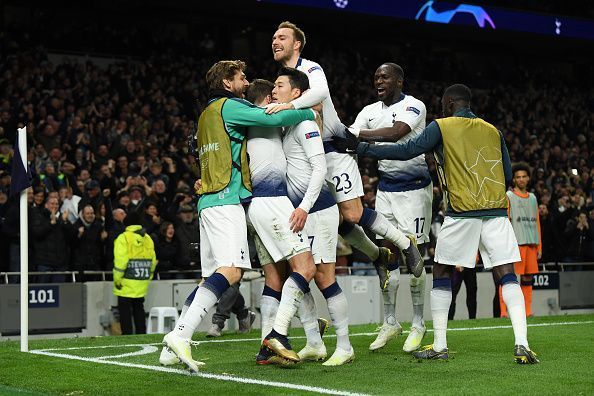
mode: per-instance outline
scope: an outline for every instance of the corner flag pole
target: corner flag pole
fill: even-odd
[[[20,192],[20,263],[21,267],[20,286],[20,313],[21,319],[20,326],[21,352],[29,352],[28,339],[28,249],[28,217],[27,190],[25,189]],[[27,170],[27,136],[26,127],[18,129],[18,142],[20,158],[22,160],[24,169]]]

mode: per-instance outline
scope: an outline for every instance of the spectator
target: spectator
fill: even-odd
[[[156,234],[158,229],[161,224],[161,219],[155,203],[151,201],[147,201],[144,207],[144,216],[142,222],[143,227],[149,235]]]
[[[570,262],[581,262],[591,260],[592,244],[594,240],[594,230],[592,227],[592,221],[588,218],[588,214],[584,211],[580,211],[574,218],[569,220],[565,229],[565,235],[568,245],[567,254],[563,261]],[[581,266],[573,268],[576,269],[581,269]]]
[[[126,212],[122,208],[118,208],[113,210],[112,214],[113,220],[111,227],[107,226],[106,229],[108,235],[105,241],[104,258],[105,256],[103,268],[106,270],[112,270],[114,263],[114,243],[116,239],[120,234],[124,232],[125,228],[124,221],[126,217]]]
[[[98,279],[95,277],[83,275],[85,271],[98,271],[103,270],[102,266],[103,260],[103,244],[108,235],[104,229],[101,220],[96,216],[94,207],[89,203],[83,206],[79,217],[74,224],[74,228],[76,232],[73,245],[72,259],[73,269],[80,272],[80,280],[91,279]]]
[[[171,222],[165,221],[159,226],[158,233],[154,235],[152,235],[155,246],[156,255],[159,264],[157,270],[160,274],[160,278],[164,279],[179,278],[176,276],[171,277],[171,276],[162,274],[163,272],[171,270],[179,270],[184,269],[180,260],[181,256],[180,244],[175,232],[175,227]]]
[[[175,233],[179,241],[180,247],[180,261],[182,269],[198,269],[200,264],[200,258],[199,245],[200,241],[199,236],[199,230],[197,214],[195,208],[187,204],[180,207],[176,218],[174,222],[175,229]]]
[[[140,214],[133,212],[127,215],[124,221],[127,229],[115,240],[114,255],[114,267],[113,271],[114,285],[113,293],[118,297],[118,305],[122,334],[146,334],[146,321],[143,303],[151,280],[152,280],[157,263],[153,241],[145,232],[140,224]],[[134,320],[135,333],[132,324]]]
[[[85,192],[81,198],[78,204],[78,211],[80,212],[85,206],[90,205],[97,211],[103,200],[103,198],[101,194],[101,190],[99,182],[95,180],[89,180],[85,186]]]
[[[58,272],[67,270],[69,255],[69,241],[74,232],[72,224],[68,220],[68,212],[59,213],[59,204],[57,198],[48,198],[43,208],[31,210],[31,218],[30,222],[33,239],[33,261],[37,271],[42,272]],[[38,278],[41,283],[56,282],[65,282],[65,275],[43,275]]]

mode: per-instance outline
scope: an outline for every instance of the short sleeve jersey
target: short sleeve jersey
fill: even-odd
[[[421,134],[426,124],[426,108],[423,102],[410,95],[402,94],[401,99],[397,102],[389,106],[379,101],[364,107],[358,115],[353,125],[359,128],[372,129],[390,127],[397,121],[404,122],[411,128],[411,132],[402,138],[398,143],[406,142]],[[392,160],[378,160],[378,167],[382,179],[378,188],[383,191],[405,191],[423,188],[429,184],[430,177],[424,154],[422,154],[414,158],[406,161]],[[395,143],[379,142],[377,144],[389,145]]]

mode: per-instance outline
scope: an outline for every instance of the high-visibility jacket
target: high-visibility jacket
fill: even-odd
[[[132,298],[140,298],[146,295],[150,281],[152,280],[157,263],[154,244],[151,238],[140,225],[133,225],[126,227],[124,232],[117,237],[114,244],[114,266],[113,270],[114,286],[113,293],[118,296]]]

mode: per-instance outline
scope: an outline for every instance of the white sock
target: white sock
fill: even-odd
[[[527,328],[524,297],[520,285],[514,281],[503,285],[502,288],[502,296],[507,308],[508,315],[512,323],[515,339],[515,345],[522,345],[529,349],[527,338]]]
[[[401,250],[408,248],[410,245],[410,240],[399,230],[394,226],[381,214],[376,212],[377,214],[374,221],[369,225],[369,229],[377,235],[383,237],[391,242]]]
[[[299,317],[304,329],[306,336],[308,345],[315,347],[321,345],[322,341],[317,320],[317,311],[314,299],[310,291],[304,294],[303,298],[299,307]]]
[[[199,287],[191,304],[185,313],[174,331],[181,337],[186,339],[190,339],[204,317],[208,312],[216,303],[218,299],[214,293],[205,287]]]
[[[340,348],[346,351],[350,351],[352,347],[351,346],[348,334],[349,333],[348,326],[348,303],[345,294],[341,291],[340,293],[327,299],[327,303],[330,315],[337,337],[337,348]]]
[[[433,289],[430,295],[432,318],[433,318],[434,338],[433,347],[435,351],[442,351],[447,348],[447,340],[446,336],[449,308],[451,303],[452,295],[451,289],[446,290],[444,289]]]
[[[280,302],[279,300],[271,296],[266,295],[262,295],[260,306],[261,320],[261,337],[263,342],[265,337],[269,334],[272,329],[275,319]]]
[[[424,299],[426,279],[426,272],[424,268],[419,278],[417,278],[411,275],[410,282],[410,287],[413,309],[412,326],[415,327],[422,328],[424,325],[423,317],[424,303]]]
[[[379,256],[379,249],[367,235],[362,227],[354,223],[352,230],[347,234],[342,236],[350,245],[363,253],[367,256],[374,262]]]
[[[396,301],[397,293],[399,285],[399,279],[400,271],[397,267],[397,269],[390,271],[390,276],[388,285],[386,289],[382,291],[382,295],[384,311],[384,323],[391,325],[396,325],[397,321],[396,316]]]
[[[281,300],[278,308],[276,317],[274,322],[273,329],[280,334],[285,336],[288,334],[288,330],[291,320],[295,315],[303,298],[304,294],[295,281],[290,276],[285,282],[283,287]]]

